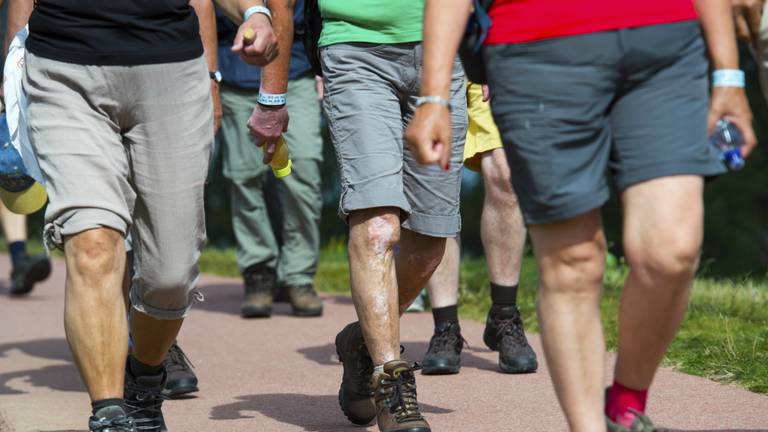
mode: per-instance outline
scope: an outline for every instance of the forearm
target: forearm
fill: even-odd
[[[273,28],[278,40],[278,56],[269,64],[263,68],[261,88],[267,93],[280,94],[287,92],[288,78],[293,40],[293,18],[294,14],[295,0],[270,0],[269,3],[271,11],[273,15],[272,24]]]
[[[738,51],[736,41],[731,0],[696,0],[695,2],[700,18],[704,36],[706,41],[710,59],[713,69],[739,69]]]
[[[455,29],[464,29],[470,12],[471,0],[426,0],[423,43],[424,47],[424,58],[421,94],[427,96],[440,96],[448,99],[450,95],[451,79],[453,64],[463,32]]]
[[[264,6],[266,1],[260,0],[214,0],[214,2],[219,8],[225,16],[238,25],[242,24],[244,11],[253,6]],[[270,9],[272,9],[271,4],[270,5]]]
[[[15,36],[27,23],[34,7],[34,0],[10,0],[8,4],[7,21],[4,48],[4,53],[7,53],[9,45]]]
[[[209,71],[215,71],[218,69],[217,48],[217,38],[215,14],[212,1],[210,0],[190,0],[190,5],[194,8],[198,18],[200,30],[200,35],[204,49],[204,54]]]

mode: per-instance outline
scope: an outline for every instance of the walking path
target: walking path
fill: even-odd
[[[325,315],[320,319],[290,317],[288,305],[278,305],[272,319],[244,321],[238,316],[241,290],[238,280],[205,276],[201,283],[206,298],[186,322],[179,341],[196,366],[202,389],[196,398],[166,402],[165,411],[171,432],[194,431],[326,432],[349,431],[376,431],[376,427],[360,428],[349,425],[338,408],[336,395],[342,370],[336,359],[332,342],[337,330],[355,318],[350,298],[327,295]],[[89,409],[88,400],[68,352],[62,324],[64,267],[62,261],[56,261],[52,278],[24,299],[9,299],[7,281],[0,288],[0,432],[68,432],[85,430]],[[439,377],[418,376],[420,402],[435,431],[483,432],[488,431],[562,431],[566,429],[544,364],[539,337],[530,338],[543,363],[539,373],[522,376],[508,376],[496,372],[496,354],[486,350],[481,340],[482,324],[463,321],[464,334],[472,348],[465,351],[460,375]],[[657,423],[687,431],[768,431],[768,397],[667,370],[659,372],[649,409]],[[406,356],[411,360],[421,360],[433,328],[429,313],[405,316],[402,327]],[[0,274],[8,274],[7,258],[1,257]]]

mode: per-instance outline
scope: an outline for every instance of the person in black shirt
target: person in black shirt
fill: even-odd
[[[10,22],[17,27],[29,19],[24,85],[27,94],[29,135],[46,182],[50,202],[46,211],[45,241],[49,247],[63,248],[67,267],[65,325],[68,342],[93,404],[90,431],[168,431],[162,413],[162,391],[167,375],[162,363],[192,303],[197,297],[198,261],[205,239],[203,192],[214,128],[211,92],[216,60],[205,62],[196,9],[212,11],[210,0],[36,0],[11,0]],[[236,50],[252,63],[268,63],[276,54],[276,38],[265,5],[259,0],[232,0],[227,9],[238,13],[251,12],[241,27]],[[124,239],[130,232],[135,256],[135,274],[132,281],[130,331],[134,342],[128,355],[128,331],[121,286],[126,264]],[[242,35],[248,27],[257,35],[246,47]],[[289,0],[273,0],[272,9]],[[203,23],[214,21],[211,15],[200,17]]]

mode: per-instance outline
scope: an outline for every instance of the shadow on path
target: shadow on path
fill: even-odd
[[[61,338],[56,339],[45,339],[0,345],[0,357],[6,357],[8,351],[19,350],[25,354],[30,356],[53,360],[65,361],[69,364],[47,366],[37,369],[31,369],[4,373],[0,374],[0,394],[20,394],[25,393],[7,386],[9,381],[22,378],[34,387],[45,387],[55,390],[62,391],[81,392],[86,391],[72,362],[68,346],[65,340]]]
[[[273,394],[238,396],[235,402],[214,407],[211,412],[210,419],[215,420],[232,420],[254,418],[254,415],[246,415],[249,411],[256,412],[282,423],[298,426],[309,432],[329,432],[349,430],[360,430],[360,427],[349,423],[344,417],[338,405],[337,396],[333,395]],[[438,407],[422,403],[422,412],[429,414],[444,414],[453,412],[453,410]]]
[[[296,350],[306,358],[320,365],[329,366],[333,366],[340,365],[333,342],[328,344],[303,348]],[[476,352],[488,352],[480,350],[464,350],[462,354],[462,367],[498,372],[498,367],[497,363],[480,356],[473,354]],[[405,346],[404,357],[412,362],[415,361],[421,362],[428,348],[428,342],[407,342],[402,345]]]

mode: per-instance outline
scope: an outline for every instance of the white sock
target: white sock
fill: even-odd
[[[377,365],[374,367],[373,374],[383,374],[384,372],[384,366],[383,364],[381,365]]]

